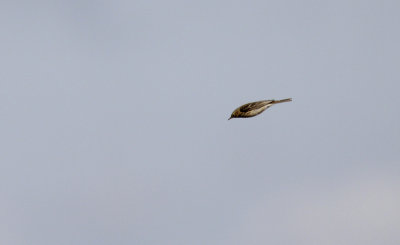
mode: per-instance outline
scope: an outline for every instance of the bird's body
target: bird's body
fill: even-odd
[[[248,103],[239,107],[239,108],[235,109],[228,120],[232,118],[242,118],[253,117],[260,114],[261,113],[273,105],[279,103],[288,102],[293,100],[289,97],[288,99],[278,100],[265,100],[254,102]]]

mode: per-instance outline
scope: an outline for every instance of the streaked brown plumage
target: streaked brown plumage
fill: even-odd
[[[232,118],[242,118],[253,117],[261,113],[267,109],[271,106],[275,104],[280,103],[292,101],[292,97],[287,99],[279,100],[265,100],[254,102],[248,103],[239,107],[239,108],[235,109],[228,120]]]

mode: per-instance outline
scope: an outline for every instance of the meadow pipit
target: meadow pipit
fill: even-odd
[[[232,118],[242,118],[253,117],[261,113],[271,106],[275,104],[280,103],[292,101],[292,97],[287,99],[279,100],[265,100],[254,102],[248,103],[239,107],[239,108],[235,109],[228,120]]]

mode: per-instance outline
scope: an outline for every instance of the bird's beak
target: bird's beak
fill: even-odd
[[[229,120],[233,118],[231,117],[229,118],[227,119]]]

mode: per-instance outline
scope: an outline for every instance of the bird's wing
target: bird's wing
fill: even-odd
[[[258,109],[266,105],[271,103],[273,101],[271,100],[264,100],[266,101],[261,101],[249,103],[244,105],[239,108],[241,112],[247,112],[249,111]]]

